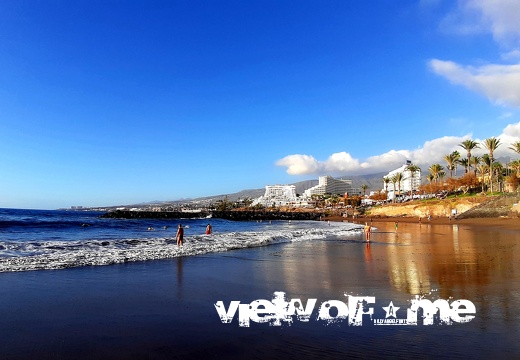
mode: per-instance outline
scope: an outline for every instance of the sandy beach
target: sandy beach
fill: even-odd
[[[425,219],[398,218],[399,228],[396,234],[393,219],[373,219],[374,232],[369,246],[363,240],[363,235],[341,240],[324,240],[290,243],[198,256],[106,266],[0,274],[0,307],[4,310],[0,327],[2,339],[0,357],[12,359],[121,359],[136,358],[147,359],[202,358],[251,359],[380,358],[514,358],[520,356],[519,334],[520,236],[517,219],[486,219],[454,221],[435,219],[428,223]],[[406,311],[415,295],[424,295],[426,299],[469,300],[476,306],[475,319],[466,323],[407,326],[374,326],[365,315],[363,326],[350,326],[347,321],[328,323],[317,318],[318,306],[329,300],[347,301],[348,296],[374,297],[373,318],[387,319],[386,309],[392,301],[398,318],[406,317]],[[222,323],[214,304],[221,300],[227,308],[233,300],[247,305],[258,299],[272,300],[274,292],[285,292],[288,299],[299,299],[304,303],[317,298],[316,307],[308,322],[294,320],[291,325],[273,326],[252,321],[249,327],[239,326],[237,313],[230,323]],[[356,219],[360,224],[370,219]]]
[[[459,225],[464,226],[493,228],[499,230],[499,229],[520,230],[520,218],[512,218],[508,217],[498,218],[481,218],[463,219],[459,220],[455,219],[451,219],[444,217],[433,217],[429,222],[427,218],[407,217],[389,217],[385,218],[372,219],[372,223],[384,223],[389,222],[394,223],[397,221],[401,223],[420,224],[443,225]],[[355,223],[363,223],[370,220],[370,218],[363,218],[354,220]]]

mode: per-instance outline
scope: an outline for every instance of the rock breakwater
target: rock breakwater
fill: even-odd
[[[318,220],[326,215],[322,212],[278,211],[259,211],[239,210],[217,211],[186,212],[174,211],[142,211],[116,210],[105,213],[100,217],[105,218],[130,219],[171,219],[194,218],[205,218],[210,217],[238,221],[280,220]]]

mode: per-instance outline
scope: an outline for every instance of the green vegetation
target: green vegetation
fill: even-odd
[[[520,183],[520,160],[515,160],[505,166],[495,160],[494,153],[501,144],[500,139],[493,137],[484,140],[481,145],[472,139],[466,140],[459,144],[467,153],[467,157],[462,159],[459,152],[455,151],[444,156],[443,159],[446,163],[446,168],[449,172],[450,176],[446,181],[443,180],[446,175],[444,168],[441,164],[434,164],[429,167],[429,173],[427,176],[429,183],[420,187],[421,191],[427,193],[439,193],[443,192],[449,195],[450,193],[467,194],[479,192],[487,192],[491,194],[507,191],[517,191]],[[471,153],[474,149],[478,149],[482,145],[488,152],[482,156],[472,156]],[[452,172],[456,171],[457,165],[463,166],[465,170],[464,174],[456,179]],[[520,140],[508,147],[520,155]]]
[[[444,198],[448,198],[453,196],[462,197],[471,196],[478,193],[499,194],[505,192],[515,192],[519,190],[520,182],[520,159],[516,159],[504,165],[494,159],[494,153],[502,144],[499,138],[492,137],[484,140],[481,144],[469,138],[458,145],[465,150],[467,157],[463,157],[457,150],[443,156],[444,166],[438,163],[430,165],[426,177],[429,183],[419,186],[419,193],[428,194],[437,194]],[[401,195],[401,184],[404,178],[404,173],[397,173],[391,177],[383,177],[384,192],[370,197],[375,201],[386,200],[389,183],[392,183],[397,194]],[[419,167],[411,163],[405,170],[411,172],[410,180],[413,184],[413,178]],[[520,155],[520,141],[516,141],[508,148]],[[489,152],[481,156],[472,156],[472,150],[483,148]],[[464,174],[457,176],[457,166],[464,168]]]

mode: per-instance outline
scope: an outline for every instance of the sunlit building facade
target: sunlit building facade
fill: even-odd
[[[296,203],[297,201],[296,189],[294,185],[267,185],[266,187],[265,194],[258,199],[254,200],[253,205],[260,204],[266,206],[276,206],[292,204]]]
[[[304,191],[304,197],[310,198],[314,195],[334,194],[344,196],[345,194],[352,195],[360,195],[361,193],[360,188],[353,188],[351,180],[337,179],[330,176],[319,176],[319,184]]]
[[[402,173],[403,177],[399,185],[396,181],[394,190],[394,183],[391,181],[387,184],[383,182],[383,189],[387,191],[387,195],[389,199],[393,199],[398,192],[401,191],[401,194],[407,194],[411,192],[409,191],[417,192],[421,184],[421,171],[419,167],[417,167],[417,170],[412,172],[409,168],[412,164],[411,161],[407,161],[405,164],[398,168],[389,172],[389,173],[382,178],[392,179],[397,173]]]

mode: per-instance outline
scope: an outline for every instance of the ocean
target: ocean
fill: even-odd
[[[218,219],[132,220],[100,218],[101,213],[73,211],[51,211],[2,209],[0,213],[0,308],[4,309],[0,329],[2,359],[198,359],[207,357],[227,359],[339,359],[352,358],[473,359],[520,358],[520,311],[520,232],[497,226],[472,226],[459,223],[440,225],[401,222],[397,233],[392,222],[374,222],[375,229],[370,243],[364,242],[361,225],[344,222],[308,221],[236,222]],[[278,304],[282,294],[308,309],[309,318],[294,316],[278,325],[258,316],[266,303]],[[174,238],[179,222],[185,226],[185,246],[177,247]],[[439,309],[411,311],[419,300],[440,305]],[[472,317],[460,320],[460,302],[473,304],[474,308],[461,308]],[[215,232],[209,236],[204,234],[209,221]],[[413,316],[417,313],[417,323],[407,323]],[[361,323],[351,324],[351,318],[357,318]]]
[[[361,241],[362,225],[344,222],[296,221],[257,221],[239,222],[217,219],[113,219],[99,218],[102,213],[83,211],[0,209],[0,272],[39,270],[116,264],[129,262],[154,260],[221,252],[237,249],[268,246],[276,244],[317,240],[332,240]],[[184,246],[178,247],[174,238],[179,222],[185,227],[185,237]],[[212,235],[205,235],[205,229],[209,222],[214,229]]]

